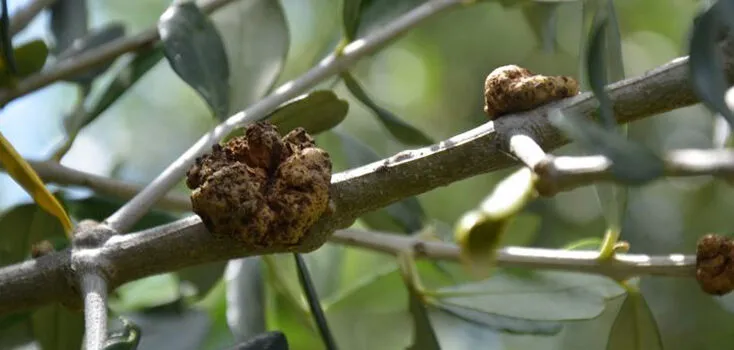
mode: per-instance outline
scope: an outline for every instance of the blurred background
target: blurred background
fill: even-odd
[[[494,0],[440,14],[373,56],[362,59],[352,71],[375,101],[438,141],[483,124],[482,89],[485,76],[499,65],[516,64],[541,74],[578,76],[581,33],[581,3],[569,1],[559,6],[554,52],[545,50],[536,13]],[[164,59],[108,110],[83,131],[62,163],[73,168],[135,183],[146,184],[216,123],[202,100],[173,71]],[[649,254],[694,253],[696,239],[707,232],[729,233],[733,228],[734,191],[727,185],[708,177],[656,181],[647,187],[631,189],[622,237],[631,243],[631,252]],[[361,251],[352,253],[344,264],[351,269],[339,282],[317,282],[320,286],[336,283],[337,287],[321,287],[320,295],[327,299],[359,284],[366,287],[357,298],[328,314],[340,341],[353,341],[351,349],[403,348],[409,343],[411,328],[409,318],[392,313],[405,305],[392,306],[391,298],[405,299],[403,287],[388,288],[380,284],[370,285],[359,278],[392,263],[389,258]],[[643,278],[640,284],[660,328],[666,350],[731,348],[734,343],[734,297],[715,298],[702,293],[693,279]],[[636,76],[686,53],[689,29],[700,4],[691,0],[616,0],[627,77]],[[27,159],[48,159],[64,136],[63,116],[73,108],[77,92],[72,84],[58,83],[11,103],[0,112],[0,130]],[[572,322],[559,335],[551,337],[523,336],[498,333],[438,316],[434,322],[445,349],[603,349],[616,310],[613,304],[596,320]],[[507,244],[557,248],[585,237],[602,237],[605,226],[593,187],[586,187],[535,202],[527,209],[539,219],[526,234],[507,238]],[[340,33],[340,0],[282,0],[291,34],[290,52],[279,83],[301,75],[333,47]],[[214,348],[231,340],[226,324],[227,283],[219,281],[199,304],[206,311],[204,319],[184,314],[164,322],[139,319],[146,337],[156,334],[169,341],[164,348]],[[630,137],[656,151],[684,148],[711,148],[715,118],[699,105],[641,120],[630,125]],[[463,213],[476,207],[508,170],[461,181],[417,197],[432,225],[450,229]],[[159,0],[115,1],[89,0],[90,28],[114,21],[124,22],[130,35],[152,27],[170,2]],[[407,148],[388,135],[382,125],[338,83],[333,88],[338,96],[349,101],[349,115],[339,128],[373,148],[383,158]],[[319,349],[317,333],[290,323],[291,311],[277,309],[282,297],[272,297],[263,303],[268,326],[284,329],[294,349]],[[31,200],[5,173],[0,174],[0,211]],[[323,279],[329,259],[339,248],[328,245],[308,257],[314,279]],[[48,16],[43,14],[14,39],[14,43],[49,37]],[[145,295],[171,286],[161,278],[128,296]],[[339,146],[327,132],[318,141],[331,152],[339,152]],[[581,150],[569,144],[556,154],[581,154]],[[94,85],[102,86],[114,76],[115,66]],[[396,14],[423,1],[396,4]],[[144,348],[159,348],[154,338],[145,338]],[[293,276],[292,267],[283,267],[286,280]],[[239,272],[230,266],[230,285]],[[336,171],[348,169],[348,163],[336,163]],[[9,1],[11,9],[22,5],[24,1]],[[202,330],[181,332],[182,326]],[[188,193],[182,185],[176,191]]]

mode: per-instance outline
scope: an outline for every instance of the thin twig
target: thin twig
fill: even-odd
[[[9,31],[11,38],[21,31],[46,8],[54,4],[58,0],[28,0],[23,6],[16,10],[14,15],[10,18]]]
[[[14,99],[32,92],[58,81],[78,74],[111,61],[124,54],[153,44],[160,38],[156,28],[151,28],[135,36],[122,38],[100,46],[94,49],[57,63],[52,67],[37,74],[32,75],[20,81],[12,87],[0,89],[0,106],[3,106]],[[210,13],[235,0],[210,0],[200,4],[201,9],[206,13]]]
[[[162,197],[181,179],[197,157],[205,152],[236,128],[262,119],[271,111],[327,78],[343,71],[361,58],[378,50],[432,16],[463,2],[462,0],[432,0],[421,5],[382,27],[366,37],[356,40],[345,47],[342,53],[337,58],[332,54],[315,67],[300,77],[284,84],[270,95],[243,111],[232,116],[203,136],[147,186],[144,190],[105,220],[106,224],[118,232],[126,232]]]
[[[332,333],[329,328],[328,323],[319,299],[318,294],[312,282],[308,268],[303,258],[299,253],[293,254],[297,269],[299,281],[309,304],[309,307],[322,339],[327,350],[334,350],[338,349]]]
[[[571,271],[604,275],[623,280],[636,276],[694,277],[696,256],[691,255],[673,254],[666,256],[653,256],[638,254],[616,254],[612,261],[599,261],[597,251],[575,251],[552,249],[517,247],[507,247],[498,250],[496,263],[501,267],[518,267],[532,269],[545,269]],[[455,244],[438,241],[430,241],[399,235],[350,229],[335,231],[330,240],[335,243],[364,248],[397,256],[407,251],[417,258],[460,262],[460,250]]]
[[[100,350],[103,348],[107,334],[107,283],[98,273],[90,271],[86,271],[82,273],[81,281],[82,291],[84,298],[85,326],[85,349],[90,350]]]

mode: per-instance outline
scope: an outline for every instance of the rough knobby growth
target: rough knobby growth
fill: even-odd
[[[547,103],[579,94],[579,85],[573,78],[565,76],[549,76],[537,75],[526,69],[515,65],[508,65],[497,68],[488,75],[485,81],[484,91],[485,101],[484,111],[491,120],[506,114],[530,110]]]
[[[703,291],[710,294],[717,295],[727,294],[734,289],[734,242],[729,238],[718,235],[708,234],[699,239],[697,246],[696,263],[696,277]]]
[[[214,145],[211,153],[198,158],[195,164],[187,173],[187,186],[193,190],[191,197],[193,210],[213,234],[231,236],[255,248],[297,246],[307,231],[328,208],[332,165],[328,153],[316,147],[313,138],[300,127],[281,138],[276,127],[266,122],[259,122],[248,127],[243,136],[234,138],[223,145]]]

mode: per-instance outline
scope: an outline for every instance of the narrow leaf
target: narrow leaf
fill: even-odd
[[[543,51],[548,54],[553,54],[556,50],[557,28],[558,14],[558,6],[565,1],[531,1],[522,7],[522,11],[527,20],[541,44]]]
[[[119,39],[125,37],[125,26],[121,23],[109,23],[106,26],[88,33],[83,37],[77,39],[68,47],[58,55],[57,60],[60,61],[71,59],[79,55],[101,46]],[[68,81],[75,82],[81,84],[90,84],[95,78],[108,70],[112,65],[114,61],[109,62],[99,65],[66,79]]]
[[[56,0],[50,8],[50,28],[54,38],[55,44],[54,52],[57,54],[64,51],[72,45],[76,39],[81,38],[87,34],[88,26],[88,12],[86,0]]]
[[[644,298],[639,292],[631,291],[628,294],[618,313],[611,330],[607,346],[607,350],[662,350],[663,348],[657,324]]]
[[[346,41],[350,42],[354,40],[361,20],[361,14],[364,8],[370,4],[373,0],[343,0],[342,17],[344,36]]]
[[[563,328],[562,323],[550,321],[539,321],[496,315],[461,306],[452,305],[443,303],[439,300],[431,300],[430,305],[440,312],[473,324],[488,328],[496,331],[514,334],[533,335],[554,335],[559,333]]]
[[[349,107],[348,103],[344,100],[340,99],[331,90],[319,90],[301,96],[280,107],[270,114],[268,118],[270,122],[277,126],[281,134],[285,134],[298,127],[303,127],[309,134],[314,135],[331,129],[343,121],[346,117]]]
[[[559,272],[531,272],[524,276],[501,273],[495,274],[492,278],[476,282],[441,288],[433,293],[433,297],[439,300],[444,305],[461,307],[491,314],[527,320],[544,321],[568,321],[594,319],[606,308],[606,301],[622,294],[626,291],[613,281],[605,277],[577,273]]]
[[[9,28],[9,15],[8,11],[7,0],[2,0],[0,4],[2,5],[0,16],[0,46],[2,53],[2,58],[10,73],[14,75],[17,73],[17,68],[13,50],[12,39]]]
[[[422,350],[441,349],[435,330],[431,324],[428,311],[424,303],[418,284],[418,272],[414,265],[415,263],[410,255],[406,254],[401,254],[398,258],[398,260],[403,281],[408,292],[408,309],[412,317],[413,325],[413,340],[411,345],[406,349],[411,350]]]
[[[378,211],[385,213],[391,218],[392,222],[402,228],[404,232],[411,233],[421,229],[423,225],[425,215],[423,209],[416,197],[409,197],[388,206]],[[340,132],[336,132],[341,141],[344,153],[349,167],[353,168],[371,163],[382,159],[375,151],[365,144],[348,134]],[[362,217],[368,217],[370,213]],[[375,229],[381,229],[378,227],[372,227]]]
[[[720,27],[719,6],[713,5],[694,19],[693,31],[690,41],[690,54],[689,65],[694,91],[706,107],[719,114],[727,120],[730,126],[734,125],[734,113],[727,105],[725,101],[725,94],[729,86],[726,76],[723,72],[723,63],[718,48],[718,40]],[[719,1],[719,3],[728,1]]]
[[[178,278],[172,273],[167,273],[147,277],[126,283],[116,289],[116,298],[111,298],[109,303],[111,308],[118,312],[123,312],[147,309],[170,304],[175,302],[181,298]]]
[[[270,90],[282,71],[290,46],[290,35],[287,21],[280,0],[251,0],[249,1],[235,1],[212,14],[211,18],[221,36],[229,64],[229,115],[239,112],[263,97]]]
[[[36,203],[46,211],[58,218],[68,236],[71,237],[72,224],[70,219],[65,210],[58,201],[48,190],[42,181],[31,167],[17,152],[4,136],[0,132],[0,161],[7,172],[17,183],[21,185],[24,189],[33,199]]]
[[[266,330],[266,305],[265,282],[262,266],[262,259],[258,257],[248,257],[229,261],[225,272],[226,294],[226,320],[229,330],[236,341],[244,341]]]
[[[233,348],[227,350],[289,350],[289,345],[286,336],[281,332],[277,331],[273,331],[260,334],[247,341],[237,345]]]
[[[595,154],[601,154],[609,157],[612,162],[611,171],[616,178],[628,185],[640,185],[657,178],[663,175],[664,163],[662,159],[645,147],[631,142],[618,133],[606,130],[597,124],[587,119],[572,114],[556,111],[549,114],[549,121],[575,141],[579,142],[588,152]]]
[[[77,350],[82,348],[82,342],[84,331],[84,317],[82,312],[71,311],[64,306],[55,303],[55,304],[45,306],[35,311],[32,316],[32,329],[36,339],[40,344],[42,349],[67,350]]]
[[[309,305],[309,307],[323,342],[326,349],[331,350],[337,349],[336,343],[330,329],[319,298],[310,276],[308,269],[305,262],[300,254],[294,253],[294,258],[295,260],[300,284]]]
[[[223,42],[216,28],[201,10],[192,2],[185,2],[172,5],[162,14],[158,23],[158,28],[165,56],[173,69],[185,82],[197,91],[210,107],[217,118],[223,121],[228,115],[230,102],[229,97],[230,90],[228,82],[230,74],[229,69],[229,64]]]
[[[615,130],[617,124],[613,109],[613,105],[611,100],[606,92],[607,72],[607,67],[605,53],[606,39],[605,35],[608,21],[605,17],[604,19],[595,23],[592,28],[589,49],[587,53],[587,70],[592,91],[599,102],[599,113],[602,123],[607,130]]]
[[[347,88],[352,94],[356,98],[373,112],[378,119],[388,131],[392,135],[401,142],[408,145],[429,145],[435,142],[421,131],[402,120],[389,111],[377,105],[367,94],[355,79],[349,73],[343,73],[341,76]]]

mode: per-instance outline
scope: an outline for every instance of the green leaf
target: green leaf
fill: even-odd
[[[88,30],[88,12],[86,0],[56,0],[50,7],[50,27],[55,43],[54,53],[58,54],[71,47],[75,40],[86,35]]]
[[[694,19],[693,31],[690,41],[690,57],[689,61],[690,73],[693,84],[694,91],[706,107],[719,114],[726,119],[730,126],[734,126],[734,113],[727,105],[725,101],[725,95],[729,85],[724,70],[724,66],[718,49],[719,33],[722,17],[731,16],[731,12],[722,11],[719,4],[728,2],[726,1],[719,1]]]
[[[552,124],[568,135],[572,139],[580,143],[588,152],[607,156],[611,161],[611,173],[619,180],[628,185],[641,185],[662,176],[665,166],[663,160],[650,150],[638,144],[631,142],[619,133],[609,131],[589,120],[569,113],[564,113],[558,110],[550,113],[549,118]]]
[[[662,350],[663,348],[658,328],[655,320],[644,298],[639,292],[628,292],[628,294],[618,313],[611,330],[606,350]]]
[[[341,76],[347,88],[352,94],[357,99],[372,111],[378,119],[388,131],[394,137],[399,141],[408,145],[429,145],[435,142],[421,131],[399,118],[389,111],[377,105],[367,94],[355,79],[349,73],[343,73]]]
[[[372,2],[372,0],[343,0],[342,17],[344,36],[346,41],[350,42],[354,40],[356,36],[358,27],[360,25],[362,10]]]
[[[277,126],[281,134],[286,134],[290,131],[298,127],[303,127],[310,135],[315,135],[333,128],[342,122],[346,117],[349,107],[348,103],[344,100],[338,98],[332,91],[326,90],[319,90],[301,96],[280,107],[271,113],[268,118],[270,122]]]
[[[606,18],[593,25],[589,49],[587,56],[587,70],[592,91],[599,102],[599,113],[602,123],[607,130],[616,130],[617,122],[614,113],[613,104],[609,96],[606,92],[607,72],[607,67],[605,53],[605,35],[608,20]]]
[[[65,210],[56,198],[50,193],[41,179],[32,168],[0,132],[0,163],[15,182],[19,184],[33,199],[37,204],[49,213],[57,217],[68,236],[71,236],[72,225],[71,221]]]
[[[25,77],[38,72],[44,67],[48,54],[48,48],[43,40],[33,40],[14,48],[14,56],[16,67],[16,71],[13,75],[6,66],[5,61],[0,60],[0,86],[8,86],[12,81],[14,77]]]
[[[140,327],[139,327],[127,319],[120,317],[120,319],[123,324],[123,329],[119,332],[111,333],[105,343],[103,349],[106,350],[133,350],[137,349],[140,341],[141,333]]]
[[[594,319],[607,307],[605,301],[622,294],[626,291],[613,281],[605,277],[578,273],[554,272],[530,272],[527,276],[511,275],[507,273],[500,273],[487,280],[442,288],[432,293],[432,296],[440,301],[442,305],[461,307],[491,314],[527,320],[544,321],[569,321]]]
[[[125,26],[121,23],[108,23],[105,27],[92,31],[85,36],[75,40],[73,44],[60,53],[56,60],[60,61],[67,60],[111,42],[115,41],[125,36]],[[65,79],[65,80],[82,84],[90,84],[95,78],[108,70],[115,61],[110,61],[86,70],[82,73],[77,74]]]
[[[125,203],[122,200],[109,198],[97,195],[94,195],[86,198],[68,199],[64,199],[63,202],[70,215],[78,219],[91,219],[101,222],[118,209]],[[134,225],[131,231],[138,231],[161,225],[167,224],[178,219],[177,216],[157,210],[152,210]]]
[[[522,8],[522,12],[533,30],[535,35],[540,42],[543,50],[546,54],[551,54],[556,51],[556,47],[558,12],[558,6],[568,0],[561,0],[559,1],[529,1]]]
[[[454,239],[461,248],[462,255],[470,266],[474,273],[485,276],[493,266],[497,249],[513,217],[521,211],[527,203],[535,197],[535,176],[529,168],[523,167],[500,182],[493,191],[481,204],[479,209],[468,212],[459,219],[454,231]]]
[[[161,16],[158,23],[158,29],[163,47],[164,53],[173,70],[205,100],[217,118],[223,120],[227,118],[230,104],[229,96],[230,92],[229,80],[230,76],[228,59],[222,39],[216,28],[201,10],[192,2],[172,4]]]
[[[5,266],[25,260],[29,256],[31,245],[45,239],[52,239],[57,238],[66,239],[63,228],[59,223],[58,220],[43,210],[37,204],[23,204],[15,207],[3,213],[0,217],[0,257],[0,266]]]
[[[500,332],[515,334],[534,335],[553,335],[557,334],[563,329],[563,325],[559,322],[547,321],[537,321],[510,317],[491,314],[470,308],[442,303],[440,300],[430,299],[429,304],[438,311],[455,318]]]
[[[152,276],[126,283],[116,289],[116,298],[110,298],[109,304],[111,308],[118,312],[123,312],[146,309],[170,304],[180,299],[181,295],[179,288],[179,279],[172,273],[166,273]]]
[[[287,22],[280,0],[250,0],[248,1],[235,1],[212,14],[212,20],[221,36],[229,64],[229,115],[239,112],[263,97],[273,86],[283,69],[290,46],[290,36]]]
[[[164,56],[162,48],[156,45],[156,48],[137,52],[132,59],[116,76],[104,89],[104,91],[98,99],[93,104],[91,109],[80,118],[73,120],[65,120],[65,125],[68,130],[79,130],[93,121],[106,110],[122,96],[153,67],[160,62]]]
[[[59,304],[52,304],[40,308],[33,313],[31,322],[34,335],[36,339],[40,344],[42,349],[67,350],[77,350],[82,348],[82,341],[84,333],[84,317],[82,312],[74,312]]]
[[[406,233],[411,233],[420,230],[423,226],[425,214],[417,198],[413,197],[409,197],[388,206],[377,211],[378,215],[386,215]],[[380,160],[381,158],[375,151],[365,144],[348,134],[336,131],[341,141],[343,151],[346,157],[347,163],[350,168],[354,168]],[[374,227],[377,225],[369,225],[375,229],[384,229],[384,226],[380,227]],[[371,223],[375,223],[373,214]],[[370,213],[362,217],[369,217]]]

